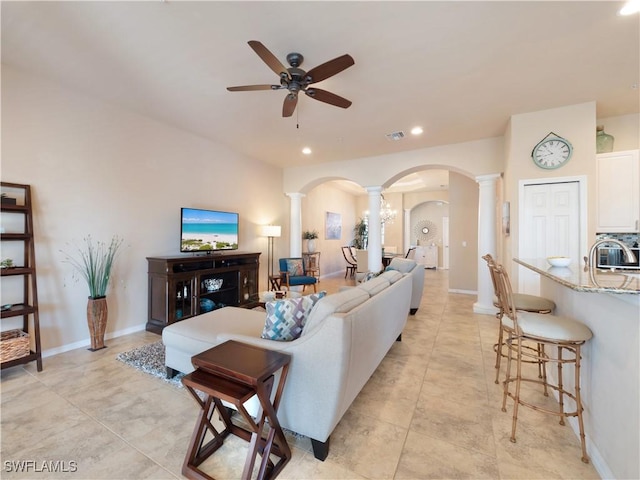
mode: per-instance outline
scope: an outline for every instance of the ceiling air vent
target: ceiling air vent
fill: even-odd
[[[393,132],[385,135],[387,139],[387,140],[394,141],[398,141],[402,139],[405,135],[403,131],[396,131],[398,132]]]

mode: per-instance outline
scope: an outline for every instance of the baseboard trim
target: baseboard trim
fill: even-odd
[[[479,314],[483,314],[490,315],[494,316],[498,311],[498,310],[495,306],[491,305],[484,305],[476,302],[473,306],[473,312]]]
[[[477,291],[473,291],[460,289],[449,289],[448,292],[451,293],[463,294],[472,295],[477,295]]]
[[[50,349],[43,350],[42,357],[45,358],[80,348],[87,347],[91,344],[89,337],[82,340]],[[142,323],[125,329],[112,332],[106,334],[104,339],[111,339],[137,332],[145,330],[146,323]]]
[[[614,479],[616,478],[600,452],[596,446],[591,440],[588,431],[585,431],[586,443],[586,450],[592,465],[602,479]],[[576,417],[565,417],[565,419],[571,428],[579,442],[580,440],[580,433],[578,421]],[[554,389],[551,394],[554,396],[555,400],[559,402],[559,395]],[[549,376],[556,382],[558,381],[553,372],[550,372]],[[571,400],[569,400],[569,405],[568,407],[565,402],[565,408],[571,409]]]

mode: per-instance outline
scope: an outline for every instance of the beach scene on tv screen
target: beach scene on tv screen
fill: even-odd
[[[232,213],[193,209],[182,209],[182,228],[181,251],[185,252],[194,251],[225,250],[238,249],[238,214]]]

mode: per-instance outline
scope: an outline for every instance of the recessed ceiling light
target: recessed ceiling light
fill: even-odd
[[[419,135],[423,133],[423,128],[419,126],[418,126],[411,128],[411,133],[414,135]]]
[[[620,15],[631,15],[640,11],[640,0],[628,0],[624,6],[619,12]]]
[[[302,153],[306,155],[310,155],[312,152],[312,151],[309,147],[305,147],[302,149]]]

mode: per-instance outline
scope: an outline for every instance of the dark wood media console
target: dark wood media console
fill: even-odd
[[[259,257],[261,253],[235,252],[224,252],[207,255],[147,257],[148,265],[148,319],[145,330],[160,334],[166,325],[225,306],[251,307],[257,305],[258,293]]]

